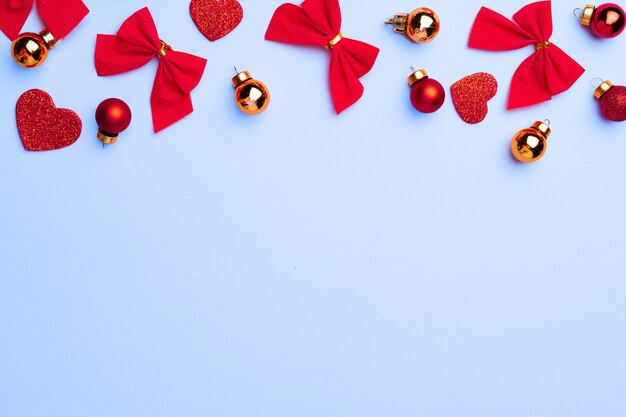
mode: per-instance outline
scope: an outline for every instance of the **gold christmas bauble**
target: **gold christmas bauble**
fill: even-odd
[[[547,139],[551,132],[549,125],[545,122],[536,121],[530,128],[520,130],[513,138],[511,144],[511,150],[514,158],[523,163],[536,162],[544,156],[547,148]]]
[[[11,49],[12,56],[16,63],[25,68],[35,68],[42,64],[46,59],[48,55],[48,51],[54,47],[56,43],[56,39],[47,29],[38,34],[31,32],[22,33],[12,42]]]
[[[235,101],[239,109],[243,112],[250,115],[258,115],[265,111],[269,105],[270,101],[270,94],[268,88],[261,82],[252,78],[249,72],[243,71],[237,74],[232,80],[233,85],[235,88]]]
[[[394,31],[398,33],[403,33],[412,41],[418,43],[424,43],[429,42],[435,38],[438,34],[440,29],[440,18],[431,8],[421,7],[414,10],[410,13],[399,13],[395,15],[393,19],[388,19],[385,23],[392,25]]]
[[[11,48],[12,56],[16,63],[25,68],[33,68],[39,66],[46,60],[48,53],[48,48],[39,34],[31,32],[20,34],[12,43]]]

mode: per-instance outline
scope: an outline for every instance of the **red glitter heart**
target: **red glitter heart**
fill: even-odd
[[[238,26],[243,17],[243,9],[240,3],[236,0],[192,0],[190,4],[190,12],[192,19],[202,34],[211,41],[217,40],[225,36]]]
[[[491,74],[480,72],[465,77],[451,85],[451,95],[455,108],[461,119],[470,124],[475,124],[484,120],[488,113],[488,107],[487,102],[497,94],[498,85],[496,80]]]
[[[43,90],[33,89],[22,94],[16,103],[16,113],[17,129],[25,149],[29,151],[45,151],[58,149],[66,147],[74,143],[80,135],[82,130],[82,122],[75,112],[67,109],[57,109],[51,96]]]

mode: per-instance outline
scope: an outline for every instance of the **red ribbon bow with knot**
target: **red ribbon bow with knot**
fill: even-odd
[[[343,37],[340,31],[341,25],[341,11],[337,0],[306,0],[299,6],[288,3],[279,6],[271,20],[265,36],[266,40],[276,41],[290,44],[306,46],[323,46],[331,51],[331,57],[329,74],[331,91],[336,113],[339,114],[360,99],[365,89],[358,79],[371,71],[380,49],[363,42]]]
[[[97,35],[95,58],[96,71],[99,76],[115,75],[139,68],[155,57],[159,58],[159,64],[153,86],[151,97],[151,103],[154,131],[158,132],[175,123],[192,112],[193,108],[190,93],[200,83],[206,64],[206,59],[185,53],[174,51],[164,42],[160,40],[155,24],[148,8],[143,8],[132,15],[123,23],[116,35]]]
[[[66,37],[81,21],[89,12],[87,8],[81,0],[37,0],[37,9],[42,19],[50,32],[57,40]],[[18,36],[33,7],[34,0],[0,0],[0,28],[9,39],[13,40]]]
[[[517,12],[513,17],[514,22],[494,11],[485,7],[480,9],[470,33],[469,47],[493,51],[513,50],[530,45],[535,45],[535,52],[518,67],[512,79],[509,96],[508,109],[524,107],[550,100],[553,96],[568,90],[585,71],[580,65],[549,40],[553,30],[550,1],[541,1],[529,4]]]

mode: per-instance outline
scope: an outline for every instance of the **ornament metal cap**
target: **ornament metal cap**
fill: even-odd
[[[119,134],[112,134],[99,129],[97,134],[97,138],[104,144],[102,145],[110,145],[115,144],[119,136]]]
[[[54,36],[48,29],[45,29],[39,34],[44,42],[48,48],[48,49],[52,49],[56,46],[57,42],[57,40]]]
[[[406,32],[409,15],[408,13],[398,13],[391,19],[386,20],[385,24],[391,25],[394,32],[405,34]]]
[[[594,92],[594,98],[599,99],[614,86],[612,82],[607,80],[606,80],[599,87],[598,86]]]
[[[420,81],[429,77],[425,70],[422,69],[415,71],[413,67],[411,67],[411,68],[413,72],[407,79],[409,86],[412,87],[416,82]]]
[[[582,11],[582,16],[581,14],[580,21],[581,25],[585,26],[589,26],[591,25],[596,8],[594,5],[588,4],[587,4]]]
[[[546,139],[550,136],[551,132],[551,130],[549,126],[549,122],[545,121],[544,122],[538,121],[536,121],[531,127],[541,133],[544,137]]]
[[[240,71],[242,72],[237,71],[237,75],[233,77],[231,81],[232,81],[233,87],[237,87],[238,86],[242,83],[248,80],[252,79],[252,78],[251,74],[247,71]]]

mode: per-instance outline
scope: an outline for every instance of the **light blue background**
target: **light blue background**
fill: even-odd
[[[127,16],[147,4],[143,0],[87,1],[92,13],[51,55],[44,67],[30,71],[19,69],[8,57],[9,40],[1,40],[0,168],[0,417],[246,416],[622,417],[626,415],[626,347],[625,184],[626,125],[602,120],[590,83],[595,76],[626,84],[623,60],[626,36],[605,42],[593,39],[570,13],[585,2],[554,1],[554,41],[588,70],[572,89],[547,103],[511,112],[504,111],[511,74],[533,48],[503,53],[482,52],[466,48],[470,26],[481,4],[511,16],[524,2],[436,1],[427,4],[439,13],[443,22],[439,38],[427,45],[415,45],[382,24],[386,18],[421,5],[410,1],[342,1],[344,35],[378,45],[382,50],[374,70],[362,79],[366,89],[363,99],[339,117],[333,114],[327,83],[328,52],[263,41],[265,29],[280,0],[244,1],[245,19],[233,33],[211,44],[192,25],[186,1],[148,2],[162,37],[175,48],[209,58],[203,81],[193,93],[195,114],[155,136],[147,104],[158,60],[122,76],[97,78],[92,61],[96,33],[114,33]],[[424,69],[446,86],[477,70],[493,73],[501,84],[487,120],[477,126],[460,121],[449,99],[438,113],[422,116],[410,107],[406,82],[410,65]],[[45,153],[24,152],[16,131],[13,106],[20,95],[32,87],[50,92],[58,106],[74,109],[84,121],[83,135],[71,148]],[[235,108],[230,81],[234,66],[249,70],[272,89],[272,105],[262,117],[246,117]],[[102,99],[122,97],[134,111],[133,123],[117,144],[103,150],[95,136],[94,110]],[[546,157],[534,165],[513,162],[508,147],[514,132],[547,117],[554,128]],[[39,31],[42,25],[33,14],[24,28]]]

